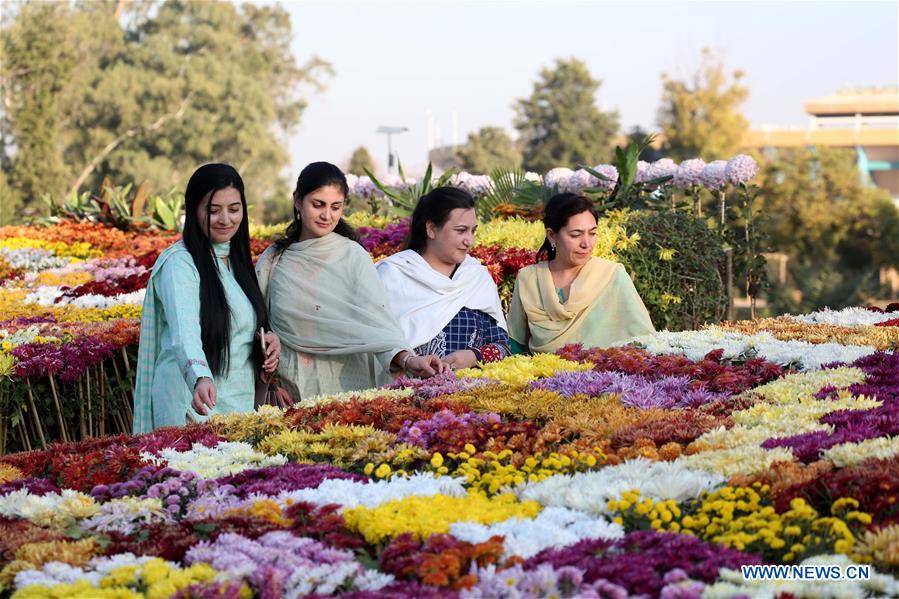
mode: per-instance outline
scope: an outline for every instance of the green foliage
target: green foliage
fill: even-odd
[[[500,127],[482,127],[478,132],[469,134],[467,142],[456,151],[461,162],[461,168],[471,173],[491,173],[498,170],[512,171],[521,167],[522,161],[522,155],[504,129]]]
[[[292,38],[289,14],[278,6],[173,0],[155,3],[126,3],[121,18],[116,17],[117,2],[23,3],[2,30],[6,118],[2,124],[4,140],[14,143],[18,151],[3,162],[11,186],[24,197],[26,215],[36,211],[35,201],[47,192],[54,197],[98,189],[105,178],[156,189],[182,188],[196,166],[213,160],[232,163],[243,175],[251,204],[261,206],[267,198],[284,198],[290,190],[281,173],[289,158],[279,139],[298,124],[306,104],[302,85],[320,86],[320,78],[331,69],[317,57],[300,66],[289,49]]]
[[[525,173],[519,169],[510,170],[496,169],[491,172],[491,177],[493,184],[489,192],[476,200],[476,210],[480,221],[487,222],[494,217],[496,208],[503,204],[512,204],[516,203],[516,197],[525,182]]]
[[[623,149],[619,146],[615,147],[613,163],[618,172],[618,178],[611,193],[604,197],[605,191],[600,189],[589,189],[584,191],[598,197],[598,210],[618,209],[625,208],[633,209],[662,208],[666,202],[666,194],[656,192],[658,186],[671,180],[673,176],[665,176],[642,182],[636,182],[640,157],[656,138],[653,134],[640,140],[630,140],[627,147]],[[612,181],[608,177],[585,165],[580,165],[596,178],[608,181]]]
[[[612,139],[618,129],[618,112],[602,112],[597,108],[595,95],[602,82],[593,79],[585,64],[576,58],[556,59],[555,68],[543,68],[530,96],[515,102],[516,117],[514,124],[519,133],[523,151],[525,168],[542,173],[561,165],[596,164],[608,157]]]
[[[366,171],[374,172],[376,170],[374,162],[368,150],[363,146],[359,146],[353,152],[348,163],[347,172],[359,176],[364,175]]]
[[[634,283],[657,329],[680,330],[695,329],[706,323],[721,321],[726,305],[726,298],[723,275],[725,260],[720,236],[703,221],[683,212],[643,212],[631,217],[628,223],[628,232],[640,234],[640,242],[622,254],[622,261],[634,277]]]
[[[743,73],[739,70],[734,71],[730,81],[721,61],[707,48],[702,50],[702,64],[688,81],[672,79],[663,73],[663,92],[662,101],[658,114],[658,122],[664,134],[666,152],[677,160],[699,157],[707,161],[729,157],[740,148],[749,123],[739,111],[739,107],[748,97],[748,89],[741,84]]]
[[[100,223],[126,231],[150,227],[164,231],[180,231],[184,202],[184,194],[173,189],[164,197],[150,195],[147,186],[143,185],[132,193],[132,185],[115,186],[107,179],[102,183],[100,194],[93,195],[89,192],[77,193],[72,191],[66,199],[57,203],[47,194],[40,199],[48,208],[50,217],[35,219],[46,224],[56,223],[64,220]]]
[[[852,149],[818,148],[783,148],[769,154],[762,164],[759,199],[766,221],[762,228],[770,239],[771,249],[789,256],[787,287],[775,292],[775,311],[802,311],[826,305],[836,308],[863,303],[877,294],[877,273],[881,267],[899,267],[899,211],[886,191],[865,185],[860,176]]]
[[[433,188],[445,185],[455,172],[451,169],[443,173],[436,182],[432,182],[432,166],[429,162],[425,173],[415,184],[397,189],[392,188],[383,183],[370,171],[366,171],[372,182],[387,198],[395,212],[404,213],[412,213],[419,199]],[[400,162],[398,160],[398,169],[400,178],[405,181],[406,177]]]

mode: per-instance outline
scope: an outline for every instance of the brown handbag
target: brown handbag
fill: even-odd
[[[277,373],[270,374],[263,372],[257,377],[255,389],[255,399],[254,406],[257,410],[260,406],[267,405],[274,406],[282,409],[286,409],[294,405],[294,401],[288,392],[280,386]]]

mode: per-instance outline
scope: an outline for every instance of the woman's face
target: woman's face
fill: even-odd
[[[345,196],[338,186],[324,186],[313,191],[301,198],[294,196],[294,205],[300,215],[302,226],[301,240],[322,237],[334,231],[343,213],[345,205]]]
[[[228,242],[234,235],[243,219],[243,207],[240,192],[232,187],[212,191],[202,200],[197,209],[196,217],[200,228],[213,244]]]
[[[474,238],[477,227],[476,211],[472,208],[455,208],[449,214],[448,218],[440,228],[429,221],[426,225],[428,237],[426,251],[445,264],[459,264],[463,262],[474,244]]]
[[[562,266],[582,266],[591,259],[597,240],[597,221],[589,211],[585,211],[569,218],[568,223],[556,233],[547,227],[546,233],[547,237],[555,246],[556,250],[555,258]]]

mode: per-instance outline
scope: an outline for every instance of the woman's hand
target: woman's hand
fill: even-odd
[[[214,408],[216,404],[216,388],[214,382],[209,377],[200,377],[195,385],[193,394],[192,405],[193,409],[200,415],[208,415],[210,410]]]
[[[407,351],[402,351],[395,356],[391,367],[391,371],[396,374],[400,371],[404,374],[421,378],[426,378],[449,371],[449,366],[442,361],[437,355],[419,356]]]
[[[263,370],[269,373],[272,373],[276,371],[279,363],[281,347],[280,338],[272,331],[265,333],[265,347],[266,347],[263,366]]]
[[[442,359],[453,370],[458,370],[467,368],[471,368],[477,365],[478,360],[476,354],[470,350],[466,349],[453,352]]]

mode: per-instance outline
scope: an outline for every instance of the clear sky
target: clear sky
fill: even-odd
[[[453,111],[457,114],[457,142],[464,142],[468,133],[488,125],[502,126],[513,136],[513,101],[529,94],[542,66],[550,65],[556,57],[575,56],[585,61],[594,77],[603,81],[596,98],[601,109],[618,109],[623,130],[636,125],[653,130],[661,95],[661,72],[684,77],[698,66],[702,47],[711,47],[723,56],[728,69],[742,69],[751,94],[743,110],[753,125],[806,126],[803,102],[851,86],[897,86],[899,13],[896,2],[373,2],[289,2],[282,3],[291,14],[294,33],[293,51],[301,62],[316,54],[331,63],[335,71],[324,92],[309,96],[309,106],[297,131],[289,138],[293,176],[310,160],[327,160],[343,165],[357,145],[366,145],[382,172],[386,165],[386,137],[374,132],[379,125],[405,125],[410,131],[395,138],[395,146],[407,171],[421,171],[427,160],[427,110],[431,111],[442,142],[453,143]]]

